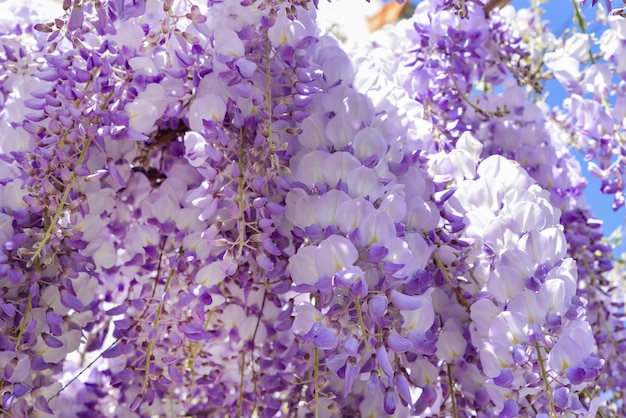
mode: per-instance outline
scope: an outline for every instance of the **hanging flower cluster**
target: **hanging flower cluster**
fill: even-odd
[[[624,408],[617,402],[604,404],[623,376],[621,363],[607,368],[618,349],[619,318],[604,279],[611,247],[598,244],[598,227],[580,194],[585,182],[563,139],[563,122],[528,97],[540,89],[533,49],[505,13],[486,18],[479,2],[425,1],[417,7],[415,16],[348,54],[337,40],[320,33],[315,24],[315,4],[304,1],[210,1],[200,5],[178,0],[97,1],[64,2],[65,15],[46,23],[24,9],[15,8],[16,21],[0,22],[0,355],[1,411],[9,416],[262,416],[588,416]]]

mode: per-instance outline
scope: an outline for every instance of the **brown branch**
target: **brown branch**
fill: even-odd
[[[488,18],[488,16],[493,9],[497,8],[501,8],[505,6],[511,2],[511,0],[491,0],[485,5],[484,10],[485,14]]]
[[[409,4],[408,0],[406,0],[402,3],[395,1],[391,1],[383,6],[381,10],[373,16],[367,18],[367,22],[370,32],[374,32],[389,23],[395,23],[399,19],[401,15],[403,10]]]

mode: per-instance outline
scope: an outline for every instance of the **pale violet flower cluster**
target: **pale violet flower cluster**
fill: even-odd
[[[583,382],[595,380],[604,363],[595,356],[593,333],[584,316],[585,300],[576,296],[577,272],[574,260],[564,258],[567,251],[566,239],[559,221],[559,210],[550,206],[548,193],[535,184],[518,164],[499,156],[490,156],[479,165],[476,180],[464,180],[447,203],[451,212],[464,217],[468,225],[464,234],[475,239],[475,253],[470,252],[466,261],[473,266],[468,282],[480,289],[470,309],[472,322],[470,329],[471,341],[477,349],[483,373],[488,377],[484,389],[499,411],[514,409],[518,411],[541,408],[538,404],[551,402],[544,395],[545,387],[536,383],[542,380],[562,397],[553,400],[559,409],[574,414],[589,413],[575,394]]]
[[[549,191],[541,194],[544,208],[553,211],[550,222],[554,227],[537,236],[546,241],[554,240],[558,256],[552,258],[551,264],[568,255],[583,262],[575,264],[570,261],[568,267],[574,278],[569,280],[570,292],[575,291],[575,316],[591,307],[590,322],[595,330],[603,327],[601,314],[596,314],[596,306],[611,306],[603,294],[601,276],[610,266],[607,255],[611,248],[596,241],[601,237],[598,223],[589,218],[590,213],[580,194],[586,183],[580,174],[580,168],[567,149],[563,132],[545,116],[541,107],[529,102],[523,89],[506,82],[504,93],[472,93],[459,102],[458,112],[474,135],[462,134],[454,149],[447,153],[438,153],[440,141],[432,141],[432,136],[422,135],[423,147],[430,152],[430,165],[434,180],[449,188],[466,178],[474,179],[476,161],[494,154],[500,154],[518,161],[538,183]],[[414,65],[416,52],[420,57],[423,49],[417,52],[409,37],[397,36],[405,30],[410,34],[414,29],[410,22],[398,24],[398,30],[388,29],[365,48],[356,50],[360,67],[365,69],[357,82],[365,86],[376,85],[371,91],[372,97],[391,99],[409,114],[415,106],[406,106],[415,88],[425,88],[412,78],[411,69],[397,64],[403,60]],[[505,231],[511,224],[500,225],[493,222],[494,214],[488,211],[467,221],[466,231],[472,231],[472,239],[484,229],[495,228],[508,239],[501,239],[509,245],[518,246],[519,232]],[[436,17],[440,10],[449,20],[453,18],[446,6],[434,3],[421,5],[433,15],[416,17],[422,26],[426,22],[435,25],[442,17]],[[587,355],[595,344],[610,345],[610,339],[595,331],[584,334],[588,338],[583,352]],[[426,108],[439,106],[437,100],[444,100],[444,106],[450,106],[449,96],[419,96],[415,96]],[[484,17],[470,15],[469,21],[463,24],[476,32],[484,27]],[[435,252],[437,256],[454,264],[467,260],[458,254],[451,256],[447,249],[445,253]],[[592,364],[588,379],[595,379],[604,366],[593,357],[588,360]],[[448,64],[430,62],[427,71],[445,73]],[[459,214],[444,217],[451,222],[450,230],[459,230]],[[595,410],[600,400],[589,403],[591,398],[583,394],[583,403]],[[533,261],[527,268],[533,272],[523,280],[529,280],[539,266]],[[455,60],[455,65],[462,65],[452,54],[446,57],[445,50],[442,59]],[[607,314],[616,319],[617,310],[609,308]],[[611,325],[619,332],[618,321],[610,319]],[[490,194],[476,196],[476,202],[480,202]],[[480,66],[475,72],[467,76],[480,77]],[[497,116],[498,109],[508,109],[505,115]],[[435,129],[434,136],[450,136]],[[494,27],[506,29],[506,23],[499,23]],[[433,86],[438,78],[434,75],[429,85]],[[477,289],[474,285],[468,293],[476,294]],[[478,110],[471,106],[472,102],[482,107]],[[569,403],[560,401],[558,409]],[[605,303],[588,302],[605,299]],[[451,194],[442,189],[442,196]],[[576,412],[584,415],[584,408]],[[543,360],[548,361],[544,351]],[[479,39],[490,39],[487,35]],[[518,18],[516,25],[522,24]]]
[[[288,228],[298,239],[297,252],[289,258],[288,270],[296,292],[314,297],[313,301],[301,300],[294,308],[294,333],[316,348],[314,356],[326,359],[328,385],[318,389],[334,402],[324,405],[328,416],[334,416],[333,408],[341,408],[342,414],[365,414],[374,409],[379,414],[407,413],[414,401],[407,375],[391,365],[405,363],[405,353],[414,350],[414,344],[433,323],[434,317],[427,284],[408,293],[405,286],[425,271],[433,248],[426,234],[438,225],[440,216],[435,203],[429,198],[435,189],[420,161],[418,149],[407,138],[406,127],[382,105],[376,108],[367,96],[353,88],[354,69],[332,39],[322,38],[315,55],[324,68],[333,64],[335,78],[320,80],[317,84],[322,92],[315,95],[309,107],[310,116],[301,123],[300,150],[290,159],[290,174],[285,177],[292,185],[285,199],[285,224],[278,228]]]
[[[11,417],[172,416],[455,416],[592,416],[603,408],[600,392],[607,389],[605,360],[612,345],[598,321],[612,309],[600,286],[607,248],[590,246],[596,230],[580,195],[580,173],[542,107],[530,103],[523,88],[506,84],[504,94],[475,91],[477,80],[498,87],[509,78],[535,85],[529,49],[502,16],[485,17],[479,2],[424,1],[413,19],[387,30],[377,40],[348,54],[337,40],[320,33],[315,22],[315,1],[248,1],[110,0],[64,2],[60,18],[42,21],[25,8],[16,13],[16,21],[0,21],[0,361],[1,413]],[[570,71],[555,54],[548,63],[561,79]],[[579,51],[579,41],[563,52]]]

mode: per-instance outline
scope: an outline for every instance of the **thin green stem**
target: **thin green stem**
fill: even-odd
[[[467,94],[462,91],[454,79],[451,79],[456,89],[458,94],[465,103],[466,103],[479,114],[484,115],[488,115],[497,117],[501,117],[509,112],[506,106],[501,110],[497,107],[495,111],[491,111],[483,108],[472,102],[469,98]]]
[[[189,345],[191,354],[186,360],[185,367],[190,369],[191,375],[191,384],[193,388],[195,380],[195,370],[193,366],[195,359],[199,353],[201,346],[201,342],[194,342]],[[208,314],[203,327],[206,332],[213,314],[215,310],[209,310]]]
[[[244,392],[243,387],[244,383],[245,371],[245,361],[246,355],[245,350],[243,350],[241,360],[241,368],[239,388],[239,392],[237,405],[238,415],[236,415],[240,418],[243,416],[243,410]]]
[[[144,387],[145,389],[148,386],[149,374],[150,359],[154,345],[154,339],[152,339],[149,344],[146,354],[145,368]],[[157,327],[163,308],[165,302],[162,297],[158,306],[153,323],[153,328]],[[165,286],[163,291],[166,292],[168,289],[175,272],[174,270],[171,270],[166,281]]]
[[[51,222],[46,229],[44,236],[38,244],[35,253],[31,258],[31,262],[40,258],[47,243],[49,241],[66,205],[70,193],[72,189],[72,185],[77,176],[74,172],[72,177],[62,195]],[[75,165],[81,166],[86,156],[92,138],[88,138]]]
[[[453,418],[457,418],[457,410],[455,396],[454,387],[454,383],[452,379],[451,368],[450,364],[447,364],[447,369],[448,381],[450,388],[450,394],[452,410]]]
[[[257,389],[257,383],[255,378],[254,361],[254,349],[256,337],[259,328],[267,297],[269,291],[269,281],[266,279],[264,284],[265,286],[263,298],[254,331],[252,336],[251,343],[250,364],[252,375],[251,379],[254,385],[255,394]],[[246,363],[246,353],[244,349],[242,353],[239,391],[238,402],[238,417],[243,417],[244,383]],[[256,410],[256,401],[252,409]]]
[[[366,330],[364,322],[361,308],[360,303],[357,297],[354,298],[354,299],[360,326],[362,331],[363,337],[365,344],[366,350],[370,352],[371,348],[369,344],[367,330]]]
[[[266,33],[265,39],[266,43],[266,51],[265,62],[266,66],[265,70],[266,80],[267,110],[269,116],[267,120],[268,122],[267,134],[268,148],[270,159],[271,167],[274,168],[275,158],[275,145],[273,141],[273,130],[272,119],[273,107],[272,86],[272,82],[270,60],[270,42],[269,37]]]
[[[145,363],[144,362],[145,373],[143,387],[145,390],[148,386],[150,372],[149,374],[150,359],[152,350],[154,347],[154,339],[149,342],[148,350],[147,348]]]
[[[238,227],[239,231],[237,239],[239,246],[237,256],[241,257],[246,240],[245,237],[246,228],[245,211],[245,191],[246,187],[245,180],[246,165],[245,156],[246,149],[245,136],[245,132],[242,127],[240,131],[240,144],[238,152],[238,168],[239,172],[238,181],[238,200],[239,218]]]
[[[588,388],[584,388],[586,389],[583,389],[583,393],[589,400],[590,401],[594,399],[594,396],[589,392]],[[598,409],[597,414],[603,418],[606,418],[607,416],[602,410]]]
[[[444,276],[447,282],[455,293],[457,300],[461,305],[470,310],[471,305],[469,301],[464,298],[460,292],[459,288],[453,285],[448,273],[446,267],[436,254],[433,254],[433,257],[438,267]]]
[[[551,415],[555,418],[557,417],[555,406],[551,390],[549,385],[547,373],[544,364],[541,352],[541,348],[536,341],[535,346],[537,352],[538,362],[540,366],[541,373],[544,384],[546,395],[548,399],[550,405]]]
[[[585,33],[586,31],[586,27],[583,16],[582,15],[580,9],[576,0],[571,0],[575,13],[575,17],[578,25],[582,32]]]
[[[39,262],[45,247],[52,235],[65,207],[74,183],[78,175],[74,172],[63,193],[52,220],[46,229],[44,236],[38,244],[37,244],[35,252],[31,258],[31,263],[35,261]],[[85,159],[92,140],[92,137],[87,137],[80,154],[76,162],[76,167],[80,167],[83,163]],[[114,89],[106,96],[104,102],[100,107],[103,111],[112,98],[115,91]],[[69,130],[68,130],[61,141],[63,142]],[[78,101],[76,106],[78,108]]]
[[[21,342],[21,338],[22,338],[25,331],[26,326],[27,322],[27,317],[29,314],[32,308],[32,296],[29,294],[27,301],[25,312],[22,318],[16,341],[16,350],[19,349],[19,346]]]
[[[571,0],[575,13],[575,17],[578,25],[582,32],[582,33],[586,33],[586,26],[579,6],[577,0]],[[590,49],[588,52],[591,64],[595,64],[595,60],[591,51]]]
[[[316,346],[314,349],[314,399],[315,407],[314,414],[315,418],[319,418],[319,389],[318,385],[319,373],[319,354],[318,349]]]

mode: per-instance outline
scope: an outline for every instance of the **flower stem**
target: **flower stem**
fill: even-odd
[[[581,29],[582,33],[586,33],[586,26],[577,1],[575,0],[571,0],[574,8],[576,20],[580,29]],[[591,64],[595,64],[595,60],[594,58],[591,50],[588,51]]]
[[[318,385],[319,371],[319,354],[318,349],[316,346],[314,349],[314,397],[315,409],[314,414],[315,418],[319,418],[319,389]]]
[[[245,373],[245,361],[246,355],[245,350],[243,350],[241,360],[241,370],[240,377],[239,390],[237,406],[237,411],[238,411],[237,415],[239,418],[243,417],[243,409],[244,391],[243,389]]]
[[[557,416],[553,399],[550,387],[548,382],[548,378],[541,353],[541,348],[536,341],[535,346],[537,352],[538,362],[539,363],[542,377],[544,383],[545,391],[547,397],[550,405],[551,415],[556,418]]]
[[[454,418],[457,418],[457,412],[455,396],[454,387],[454,383],[452,379],[451,373],[451,369],[450,364],[447,364],[447,369],[448,381],[450,388],[450,396],[451,400],[452,412]]]
[[[458,302],[463,306],[468,309],[470,309],[471,305],[469,301],[464,298],[463,297],[458,287],[452,285],[452,282],[448,274],[446,267],[436,254],[433,254],[433,257],[438,267],[444,276],[446,282],[450,285],[456,296]]]
[[[585,33],[586,31],[586,26],[576,0],[571,0],[575,13],[575,17],[578,25],[582,32]]]
[[[148,384],[149,374],[150,359],[152,351],[154,347],[154,339],[152,339],[149,344],[146,354],[144,384],[144,388],[147,388]],[[153,328],[157,327],[163,308],[165,302],[162,297],[158,306],[153,323]],[[166,281],[165,286],[163,292],[167,291],[171,282],[172,277],[174,276],[175,270],[171,270]]]
[[[29,314],[32,308],[32,296],[29,294],[27,301],[25,312],[22,318],[16,341],[16,350],[18,350],[21,340],[25,331],[26,326],[27,322],[27,317]]]
[[[594,399],[594,396],[589,392],[588,388],[586,388],[583,390],[583,394],[588,398],[590,402]],[[600,409],[598,409],[597,414],[597,416],[599,416],[602,418],[608,418],[605,412]]]
[[[76,173],[73,173],[71,178],[64,190],[51,222],[46,229],[44,236],[36,246],[36,250],[31,259],[31,263],[40,259],[46,245],[50,239],[55,228],[62,214],[62,212],[65,207],[74,182],[77,177]],[[81,166],[87,154],[87,151],[91,142],[91,138],[88,137],[84,145],[80,155],[76,163],[77,167]]]
[[[190,370],[191,374],[191,380],[190,378],[192,388],[195,383],[195,369],[193,366],[195,359],[198,355],[201,348],[201,342],[196,342],[189,345],[191,354],[186,360],[185,367]],[[216,311],[210,310],[205,321],[204,326],[204,330],[207,331],[213,314]]]
[[[150,308],[150,304],[147,303],[140,315],[133,322],[134,325],[123,331],[122,335],[118,336],[113,342],[109,344],[107,348],[103,350],[88,364],[84,367],[66,383],[60,389],[47,399],[48,402],[55,398],[102,358],[107,352],[123,340],[134,326],[138,324],[146,315]],[[161,276],[161,261],[162,253],[161,255],[157,269],[157,273],[153,290],[150,300],[153,299],[156,292],[156,287],[158,286],[158,282]],[[161,253],[163,251],[167,237],[164,237],[161,247]],[[166,286],[168,286],[173,273],[173,271],[167,281]]]
[[[269,156],[272,169],[276,169],[275,164],[276,163],[275,156],[276,149],[273,140],[273,124],[272,126],[273,118],[272,116],[273,108],[272,85],[270,51],[271,47],[269,37],[266,33],[265,39],[266,45],[266,51],[265,62],[266,66],[265,70],[266,74],[266,90],[267,98],[266,103],[268,115],[267,139]]]
[[[371,350],[368,339],[367,330],[366,330],[364,322],[361,308],[360,303],[357,297],[354,297],[355,303],[356,308],[360,326],[362,331],[363,337],[365,344],[366,350],[369,351]]]
[[[238,242],[238,250],[237,257],[241,257],[243,253],[243,249],[247,240],[245,236],[246,235],[245,202],[245,195],[246,181],[245,177],[246,169],[246,163],[245,156],[246,150],[245,133],[244,129],[240,129],[240,144],[238,152],[238,168],[239,172],[238,183],[238,196],[237,200],[239,211],[238,229],[239,229],[237,238]]]

